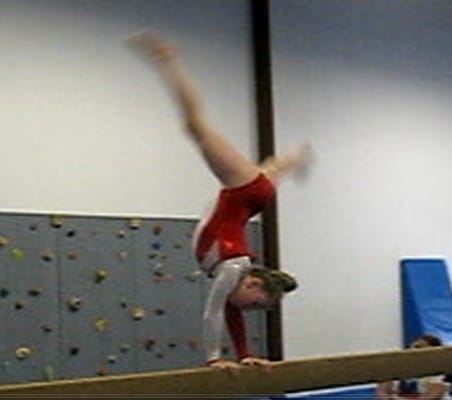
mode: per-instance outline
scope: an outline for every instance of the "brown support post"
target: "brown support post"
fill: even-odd
[[[259,159],[263,159],[275,153],[272,89],[270,30],[269,0],[250,0],[252,36],[254,63],[255,91],[258,135],[258,143]],[[273,269],[279,269],[277,202],[275,198],[274,203],[266,209],[262,216],[263,228],[263,238],[264,260],[265,265]],[[276,309],[267,313],[267,347],[269,360],[281,360],[283,356],[282,351],[282,340],[281,309],[279,305]]]

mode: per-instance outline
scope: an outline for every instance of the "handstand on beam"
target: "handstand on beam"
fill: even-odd
[[[447,373],[452,373],[452,346],[442,347],[328,356],[288,361],[273,362],[273,371],[267,373],[256,367],[243,367],[236,376],[215,368],[207,367],[192,369],[175,370],[95,378],[0,386],[0,397],[18,397],[35,396],[42,399],[66,395],[83,396],[101,395],[103,397],[110,395],[198,395],[215,394],[274,395],[299,391],[342,386],[403,378],[407,378]]]

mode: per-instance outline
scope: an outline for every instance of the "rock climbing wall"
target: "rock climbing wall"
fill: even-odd
[[[200,366],[205,362],[201,337],[201,318],[203,305],[211,280],[201,274],[191,252],[191,239],[196,220],[190,219],[134,218],[16,214],[0,214],[0,383],[24,382],[118,374]],[[252,346],[257,353],[266,355],[265,312],[248,313],[248,328]],[[248,232],[249,239],[257,254],[261,253],[261,232],[259,223],[251,223]],[[229,338],[224,337],[224,352],[226,356],[231,348]]]

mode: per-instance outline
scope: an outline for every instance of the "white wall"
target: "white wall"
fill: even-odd
[[[302,281],[302,290],[286,300],[284,309],[285,353],[288,358],[310,355],[389,348],[400,346],[400,318],[398,260],[405,255],[441,254],[450,259],[452,255],[452,115],[452,75],[450,67],[452,60],[452,30],[447,21],[452,17],[452,10],[447,2],[382,0],[357,2],[352,0],[287,0],[272,2],[272,29],[277,145],[282,149],[306,137],[310,138],[316,151],[316,164],[305,184],[292,183],[282,187],[279,202],[282,266],[296,272]]]
[[[248,154],[253,154],[255,133],[253,96],[250,77],[249,26],[248,6],[246,0],[223,1],[201,0],[192,1],[142,0],[1,0],[0,27],[1,60],[0,65],[0,179],[2,190],[0,210],[147,215],[198,215],[214,192],[214,181],[191,144],[184,135],[176,109],[156,71],[125,45],[125,40],[132,32],[149,28],[168,36],[180,46],[186,64],[206,100],[206,108],[213,122]]]

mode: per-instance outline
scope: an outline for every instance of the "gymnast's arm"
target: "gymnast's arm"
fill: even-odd
[[[212,366],[217,366],[221,368],[232,368],[238,364],[221,359],[221,346],[225,315],[225,309],[229,294],[233,291],[240,279],[242,271],[239,265],[231,263],[224,262],[217,266],[219,272],[212,285],[206,303],[203,315],[203,333],[204,343],[207,355],[207,363]]]

